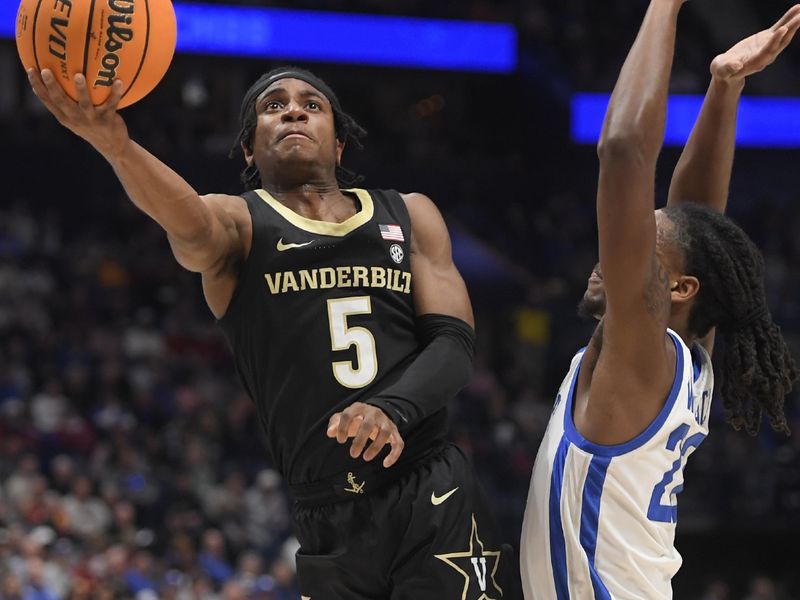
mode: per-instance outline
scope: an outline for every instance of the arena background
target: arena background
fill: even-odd
[[[0,181],[0,598],[295,598],[288,499],[261,446],[251,406],[236,381],[226,347],[202,299],[198,277],[181,270],[171,256],[162,231],[128,203],[109,166],[85,144],[60,127],[31,94],[11,38],[0,40]],[[574,309],[596,257],[594,194],[598,166],[593,146],[573,144],[570,134],[570,97],[578,91],[610,92],[647,4],[641,0],[329,0],[284,1],[269,6],[510,23],[518,33],[518,66],[508,75],[290,60],[313,69],[333,85],[345,106],[371,133],[364,151],[347,151],[345,163],[367,176],[366,186],[425,192],[439,204],[452,231],[456,260],[467,280],[476,309],[479,352],[473,381],[452,404],[452,436],[473,458],[506,538],[517,546],[530,472],[556,390],[574,351],[586,343],[593,324],[578,320]],[[676,599],[800,599],[797,540],[800,526],[800,416],[796,393],[787,406],[796,434],[788,439],[765,430],[755,439],[726,426],[717,400],[710,436],[690,462],[680,503],[677,544],[686,561],[675,581]],[[201,192],[238,192],[239,160],[226,158],[235,135],[239,101],[252,79],[284,60],[179,53],[163,82],[146,100],[124,111],[132,136],[176,169]],[[729,211],[765,251],[771,309],[800,357],[800,196],[797,183],[797,148],[741,148],[737,154]],[[712,58],[743,36],[772,24],[790,5],[776,0],[695,0],[682,13],[672,91],[703,94]],[[799,39],[772,68],[748,81],[748,96],[800,96]],[[659,200],[663,200],[680,147],[665,148],[659,170]]]

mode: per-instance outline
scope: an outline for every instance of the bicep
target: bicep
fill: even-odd
[[[412,249],[411,260],[412,282],[415,310],[418,315],[431,314],[442,314],[460,319],[474,327],[474,318],[465,282],[453,262],[450,237],[445,223],[440,213],[431,200],[420,194],[404,195],[412,223]]]
[[[634,166],[623,162],[609,167],[601,165],[598,188],[597,209],[599,254],[601,269],[604,280],[609,308],[624,308],[627,312],[643,305],[642,298],[651,279],[656,243],[656,224],[654,210],[654,175],[638,172]]]
[[[193,272],[204,273],[218,269],[223,265],[230,263],[232,258],[243,251],[244,245],[241,232],[243,228],[241,222],[243,218],[242,208],[246,213],[246,205],[240,197],[217,195],[209,195],[199,197],[205,208],[206,226],[192,239],[179,239],[168,236],[173,253],[177,261],[185,268]]]
[[[654,205],[655,172],[645,167],[636,154],[623,154],[602,157],[597,199],[599,254],[606,299],[604,338],[607,342],[604,347],[605,358],[617,366],[641,373],[659,372],[662,368],[664,336],[669,320],[671,302],[668,273],[657,256],[656,249],[657,232]]]

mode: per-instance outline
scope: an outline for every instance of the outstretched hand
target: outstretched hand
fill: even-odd
[[[716,57],[711,65],[711,73],[714,78],[725,80],[742,80],[750,75],[761,71],[776,60],[781,53],[791,42],[800,27],[800,3],[789,9],[777,23],[770,28],[755,34],[739,42],[726,52]]]
[[[35,94],[61,124],[91,144],[105,157],[110,160],[122,149],[129,139],[126,124],[116,110],[124,90],[122,81],[114,80],[109,98],[102,105],[94,106],[90,98],[85,76],[79,73],[75,75],[73,79],[78,96],[78,102],[70,98],[62,88],[51,71],[46,69],[39,73],[33,68],[27,70],[28,79]]]
[[[357,458],[363,454],[363,459],[368,462],[374,459],[388,443],[392,449],[383,461],[383,466],[388,469],[399,459],[404,447],[404,442],[394,422],[379,408],[360,402],[356,402],[343,411],[335,414],[330,419],[327,430],[327,437],[336,439],[340,444],[346,443],[350,438],[354,438],[350,450],[351,458]],[[371,444],[364,452],[366,445],[371,439]]]

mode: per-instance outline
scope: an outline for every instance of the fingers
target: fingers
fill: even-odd
[[[35,94],[44,105],[57,119],[61,120],[65,114],[52,102],[47,88],[42,78],[41,74],[31,67],[27,72],[29,82]]]
[[[86,78],[82,73],[76,73],[73,77],[73,82],[77,96],[77,103],[66,93],[51,70],[43,69],[40,73],[30,67],[26,72],[33,91],[42,102],[60,121],[67,116],[74,113],[75,104],[86,115],[90,117],[96,112],[102,114],[116,111],[125,89],[123,82],[117,79],[113,82],[110,95],[102,105],[95,106],[92,100]]]
[[[327,428],[326,433],[329,438],[334,438],[336,437],[339,424],[341,417],[341,413],[337,413],[332,416],[330,420]]]
[[[55,75],[48,68],[41,71],[41,77],[47,90],[49,96],[53,103],[60,107],[73,103],[75,102],[66,94],[61,86],[56,79]]]
[[[766,58],[770,63],[775,60],[780,53],[790,44],[794,37],[800,24],[800,14],[796,23],[791,30],[787,24],[772,31],[770,41],[755,55],[759,58]]]
[[[106,101],[98,107],[98,110],[102,112],[111,111],[116,111],[125,89],[122,80],[114,80],[112,87],[111,93]]]
[[[78,104],[82,111],[87,112],[93,111],[94,107],[90,97],[84,74],[76,73],[73,79],[78,97]]]
[[[383,427],[379,429],[377,435],[364,453],[363,457],[365,461],[370,462],[380,453],[391,438],[396,429],[393,425],[392,427]]]
[[[800,15],[800,4],[796,4],[790,8],[772,28],[774,30],[789,24],[793,19]]]
[[[773,30],[771,38],[762,51],[761,54],[777,54],[782,48],[782,44],[788,33],[788,29],[785,25],[780,28]]]
[[[383,467],[388,468],[397,462],[404,448],[404,442],[398,433],[397,435],[392,435],[390,439],[391,450],[383,462]]]
[[[751,73],[760,71],[770,64],[775,61],[778,56],[791,42],[800,26],[800,11],[789,25],[783,25],[764,32],[768,36],[754,54],[746,59],[747,64],[751,66],[750,71]]]
[[[380,427],[376,424],[372,418],[363,418],[361,423],[357,431],[350,449],[350,454],[351,458],[358,458],[361,454],[366,446],[367,442],[371,439],[375,439],[379,435]]]
[[[352,458],[357,458],[363,454],[363,459],[368,462],[377,457],[383,450],[387,444],[391,444],[391,450],[382,463],[387,468],[397,462],[404,448],[404,443],[396,426],[383,411],[375,407],[360,403],[356,403],[345,410],[332,416],[329,421],[326,433],[329,438],[336,438],[337,442],[344,443],[349,439],[353,438],[349,453]]]
[[[334,436],[339,444],[344,443],[351,437],[356,435],[360,421],[363,417],[347,410],[333,416],[338,417],[338,421],[333,429]],[[329,432],[331,429],[331,424],[329,424]]]
[[[787,30],[787,34],[783,38],[781,44],[780,51],[787,47],[792,41],[800,28],[800,8],[797,14],[786,25]]]

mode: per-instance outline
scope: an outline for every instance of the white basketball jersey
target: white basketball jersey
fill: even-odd
[[[706,437],[713,384],[713,371],[708,353],[698,344],[690,351],[677,334],[667,330],[676,347],[676,371],[672,388],[661,412],[645,431],[626,444],[611,446],[594,444],[581,437],[572,420],[574,392],[584,351],[577,354],[560,389],[548,428],[536,458],[525,515],[521,543],[521,568],[526,600],[607,599],[659,600],[672,598],[671,579],[680,567],[681,557],[674,545],[677,516],[676,496],[683,489],[683,470],[688,457]]]

